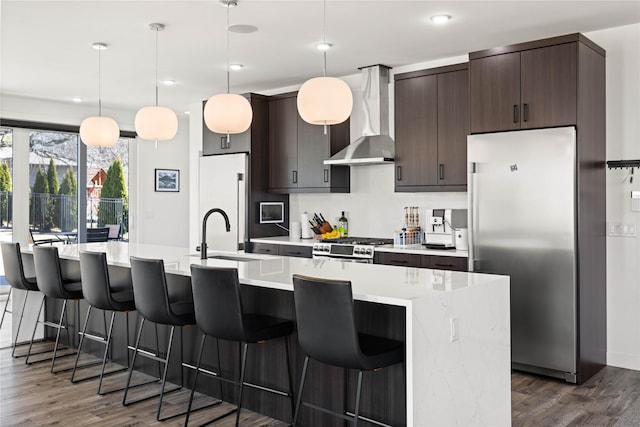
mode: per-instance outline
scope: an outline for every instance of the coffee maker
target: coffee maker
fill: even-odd
[[[425,228],[425,246],[430,247],[446,249],[454,249],[456,246],[456,230],[467,228],[467,209],[426,209],[427,222]]]

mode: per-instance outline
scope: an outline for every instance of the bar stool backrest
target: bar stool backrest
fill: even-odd
[[[38,285],[42,293],[51,298],[60,299],[74,299],[75,295],[71,295],[63,286],[63,280],[58,250],[57,246],[34,246],[33,251],[35,270]]]
[[[246,341],[243,317],[243,309],[240,291],[237,268],[218,268],[195,265],[191,265],[191,276],[196,322],[201,330],[207,335],[231,341]]]
[[[109,276],[107,263],[106,254],[101,252],[94,252],[80,251],[79,255],[83,294],[88,303],[93,307],[104,310],[113,310],[114,305],[111,297]]]
[[[34,278],[30,280],[25,277],[23,263],[21,254],[20,245],[18,242],[1,242],[1,248],[6,280],[10,286],[18,289],[25,290],[38,291],[39,289]]]
[[[162,324],[174,324],[172,313],[169,306],[169,298],[166,278],[163,259],[150,259],[130,257],[131,272],[136,310],[146,319],[152,322]]]
[[[359,356],[361,352],[354,317],[354,309],[351,282],[334,280],[321,279],[299,275],[293,275],[294,295],[298,337],[299,343],[305,353],[314,359],[335,366],[357,369],[363,369]]]

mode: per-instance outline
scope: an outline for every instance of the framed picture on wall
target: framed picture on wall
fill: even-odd
[[[180,184],[180,170],[164,169],[155,169],[155,192],[179,192]]]

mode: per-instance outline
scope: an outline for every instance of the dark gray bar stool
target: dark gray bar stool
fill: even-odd
[[[175,301],[170,299],[163,261],[159,259],[146,259],[134,257],[130,257],[131,271],[135,304],[138,314],[142,317],[139,328],[124,395],[123,402],[125,406],[159,396],[159,400],[156,419],[160,421],[186,414],[187,411],[161,418],[161,412],[164,394],[182,389],[185,377],[181,377],[181,384],[167,391],[165,387],[170,355],[176,326],[196,325],[193,301]],[[131,378],[137,354],[138,355],[154,360],[165,366],[161,377],[162,387],[159,394],[127,402],[128,391],[130,387]],[[155,354],[145,350],[140,349],[140,342],[145,320],[158,324],[171,326],[165,357],[161,357],[159,353]],[[184,364],[181,359],[181,374],[183,374]],[[203,409],[213,405],[207,405],[197,409]],[[182,347],[180,352],[182,356]]]
[[[302,350],[306,352],[293,422],[294,427],[297,422],[301,405],[353,422],[357,427],[359,419],[372,421],[360,416],[359,410],[363,372],[376,370],[404,361],[404,343],[398,341],[376,336],[358,333],[355,324],[351,282],[316,278],[293,274],[294,296],[297,322],[298,338]],[[310,357],[311,358],[333,366],[358,370],[357,388],[354,415],[340,413],[302,401],[302,396]],[[380,425],[385,425],[378,422],[373,423]]]
[[[106,254],[101,252],[95,252],[79,251],[82,289],[85,300],[89,305],[86,316],[70,381],[74,383],[99,377],[98,394],[102,395],[122,390],[125,388],[120,388],[106,392],[102,392],[102,383],[104,375],[108,375],[127,370],[129,366],[129,312],[135,310],[134,296],[130,280],[111,281],[109,275]],[[126,367],[110,371],[105,374],[105,368],[111,343],[112,333],[116,312],[124,312],[126,317],[126,327],[127,363]],[[75,377],[82,346],[86,338],[105,345],[100,374],[77,379]],[[105,323],[105,336],[90,334],[86,332],[93,308],[111,312],[108,330]]]
[[[16,358],[15,352],[25,308],[30,291],[39,291],[35,277],[25,277],[23,262],[19,243],[4,242],[0,243],[6,279],[10,286],[0,324],[1,329],[6,313],[14,314],[7,308],[12,294],[13,289],[22,290],[26,292],[22,306],[14,340],[12,346],[12,357]]]
[[[293,330],[293,322],[269,316],[245,313],[243,308],[237,269],[233,268],[218,268],[195,265],[191,265],[191,276],[195,313],[198,326],[203,333],[199,353],[194,381],[184,426],[188,425],[189,415],[199,373],[204,345],[208,336],[231,341],[235,341],[242,344],[240,377],[239,382],[223,378],[219,375],[213,376],[219,380],[231,382],[239,386],[239,395],[237,408],[207,423],[214,422],[236,411],[236,421],[234,425],[238,426],[244,386],[252,386],[259,389],[272,392],[290,399],[293,412],[293,399],[290,367],[288,338]],[[245,382],[245,377],[248,343],[259,343],[279,337],[285,338],[285,344],[289,391],[285,392],[251,384]],[[218,353],[218,370],[221,370]]]
[[[64,318],[67,316],[67,300],[76,300],[76,305],[77,313],[79,313],[79,300],[83,298],[81,282],[69,279],[63,278],[57,246],[33,246],[33,253],[36,276],[38,285],[43,295],[42,301],[38,313],[38,319],[41,313],[45,301],[45,297],[53,299],[59,299],[63,301],[59,323],[55,323],[47,321],[42,322],[45,326],[57,329],[56,338],[53,354],[51,361],[51,372],[56,373],[71,370],[71,368],[54,371],[54,367],[57,354],[61,330],[64,329],[67,336],[67,342],[68,348],[71,348],[71,342],[68,330],[68,324],[63,325]],[[31,343],[33,342],[37,326],[37,323],[33,331]],[[28,355],[25,363],[30,364]],[[74,355],[74,353],[63,354],[66,356]],[[31,353],[31,344],[28,352]]]

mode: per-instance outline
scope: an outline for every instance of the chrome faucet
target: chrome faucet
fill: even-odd
[[[221,214],[224,218],[226,227],[226,231],[229,232],[231,228],[228,216],[222,209],[217,208],[213,208],[208,211],[205,215],[203,219],[202,228],[202,242],[200,246],[201,259],[207,259],[207,254],[206,231],[206,226],[209,216],[213,213],[217,212]]]

